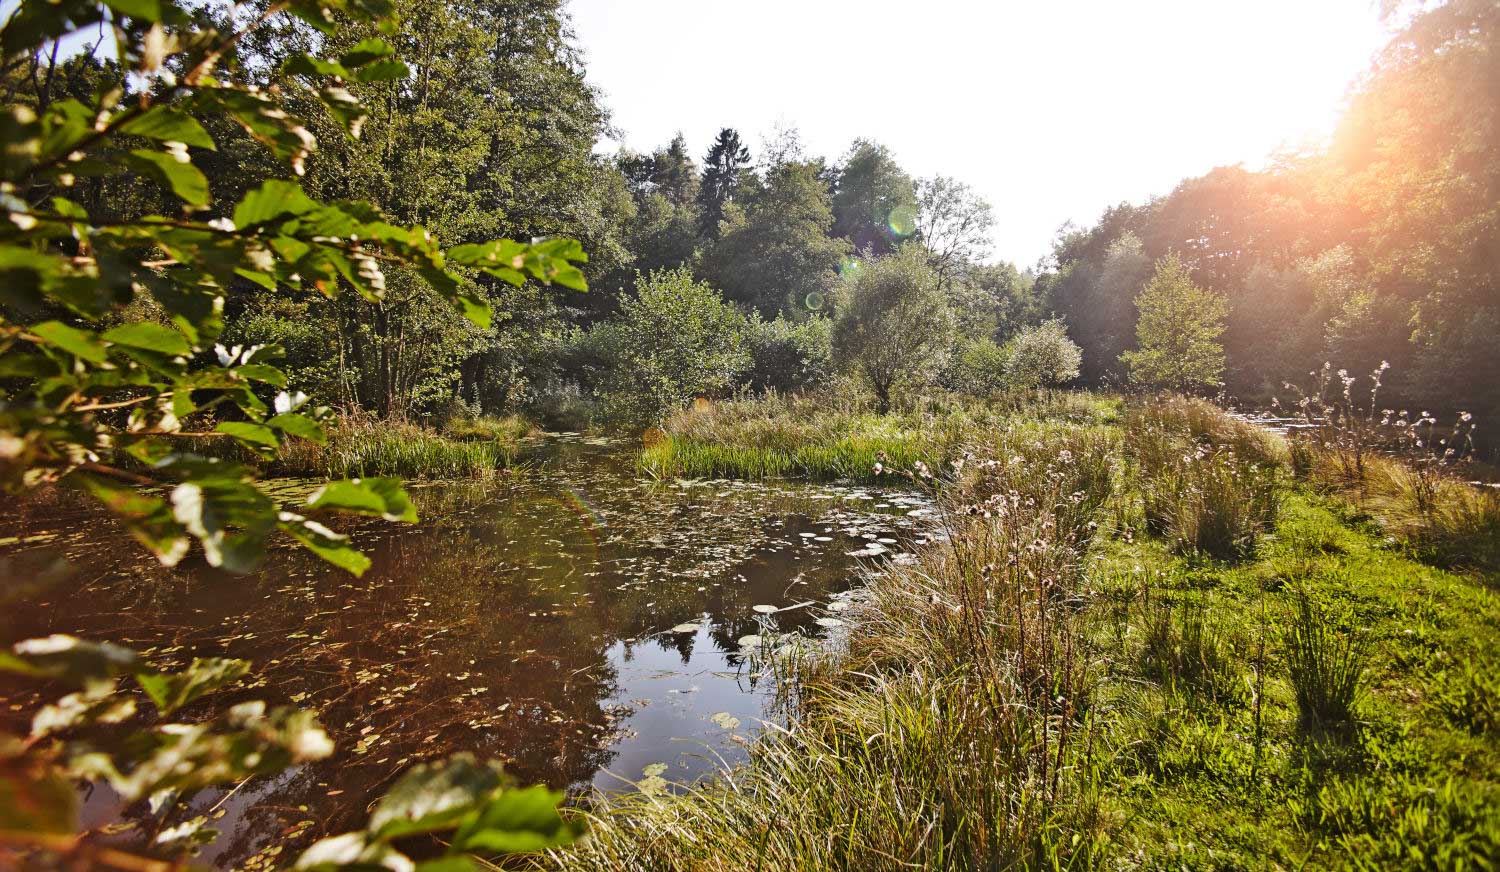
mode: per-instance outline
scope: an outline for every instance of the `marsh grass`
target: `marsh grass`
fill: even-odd
[[[1127,453],[1132,458],[1148,531],[1167,539],[1175,550],[1220,558],[1243,557],[1253,551],[1260,537],[1274,526],[1279,505],[1279,478],[1284,451],[1271,435],[1204,402],[1180,397],[1167,397],[1133,405],[1125,415]]]
[[[1094,534],[1092,516],[1108,497],[1110,439],[1080,428],[1055,427],[1044,442],[1020,428],[1000,433],[990,455],[967,457],[941,499],[950,535],[923,551],[919,565],[896,568],[872,582],[865,603],[847,614],[851,624],[844,652],[803,671],[795,720],[788,731],[772,730],[759,740],[746,763],[713,782],[667,796],[610,798],[592,812],[590,840],[554,859],[572,869],[968,869],[1085,867],[1098,847],[1098,802],[1086,773],[1095,733],[1089,704],[1099,665],[1075,622],[1081,600],[1082,560]]]
[[[1215,703],[1226,704],[1240,700],[1245,689],[1214,613],[1202,598],[1183,599],[1180,603],[1167,595],[1146,599],[1142,623],[1142,643],[1139,658],[1142,672],[1172,690],[1192,694],[1201,694]]]
[[[501,417],[486,416],[464,417],[455,417],[446,422],[440,431],[443,436],[461,441],[490,441],[513,447],[525,439],[539,436],[541,431],[535,423],[520,415],[508,415]]]
[[[1310,438],[1294,441],[1294,454],[1303,456],[1304,477],[1327,492],[1349,499],[1356,507],[1373,515],[1388,532],[1407,542],[1420,557],[1436,565],[1492,572],[1500,569],[1500,490],[1470,483],[1451,470],[1434,463],[1381,454],[1365,455],[1354,478],[1340,452]]]
[[[950,473],[951,463],[976,446],[983,446],[1009,422],[1045,422],[1100,426],[1114,418],[1117,406],[1112,400],[1058,391],[1002,397],[986,403],[960,402],[946,395],[913,400],[906,409],[883,415],[858,396],[768,394],[761,398],[715,402],[701,402],[670,417],[645,445],[639,460],[642,471],[654,477],[707,477],[841,479],[871,482],[893,475],[925,470],[934,475]]]
[[[1277,512],[1259,522],[1256,548],[1226,559],[1174,544],[1166,527],[1139,535],[1144,465],[1155,449],[1164,466],[1186,453],[1236,457],[1249,442],[1199,409],[1167,428],[1125,428],[1100,418],[1035,420],[1009,414],[964,433],[936,494],[949,538],[923,547],[918,562],[872,580],[838,649],[797,659],[790,720],[757,739],[746,763],[671,795],[614,795],[593,802],[591,839],[546,862],[584,870],[1170,868],[1487,868],[1500,845],[1500,740],[1493,731],[1495,690],[1485,670],[1500,639],[1496,591],[1474,579],[1424,565],[1327,495],[1276,474]],[[764,425],[771,432],[809,425],[805,419]],[[1095,527],[1113,514],[1132,523]]]
[[[404,478],[450,479],[487,476],[512,465],[518,449],[512,441],[458,441],[413,424],[349,416],[330,429],[327,444],[321,446],[305,440],[290,440],[270,468],[274,474],[336,478],[367,476],[396,476]]]

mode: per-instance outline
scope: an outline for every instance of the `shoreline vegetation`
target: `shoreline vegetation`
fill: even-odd
[[[840,648],[796,660],[789,728],[766,730],[745,763],[699,785],[601,798],[585,813],[591,837],[544,860],[568,869],[1089,868],[1121,863],[1152,868],[1487,868],[1500,850],[1500,695],[1493,528],[1500,511],[1495,495],[1446,478],[1440,488],[1468,488],[1460,510],[1421,519],[1396,459],[1369,461],[1367,482],[1329,475],[1338,452],[1307,438],[1288,440],[1201,401],[1052,394],[1008,408],[893,413],[891,421],[794,398],[702,405],[673,417],[641,462],[658,473],[758,476],[786,469],[833,476],[874,452],[925,463],[936,478],[949,537],[874,578]]]

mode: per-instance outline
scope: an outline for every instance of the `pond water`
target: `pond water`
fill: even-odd
[[[291,831],[301,842],[358,825],[372,796],[415,761],[461,750],[503,760],[519,780],[579,791],[631,789],[651,764],[666,764],[665,779],[685,783],[738,759],[764,720],[778,717],[772,685],[753,668],[740,639],[794,631],[816,636],[837,631],[837,614],[868,573],[922,541],[932,526],[932,508],[918,493],[818,484],[640,480],[630,445],[567,436],[549,438],[528,469],[484,481],[413,486],[422,519],[418,525],[362,524],[351,531],[374,564],[361,579],[344,575],[299,550],[280,548],[254,576],[233,576],[197,563],[162,570],[106,519],[89,512],[48,512],[0,520],[1,643],[59,632],[126,643],[162,665],[184,664],[194,656],[230,656],[252,660],[259,685],[216,700],[254,698],[315,708],[340,749],[329,761],[190,798],[188,816],[210,812],[221,835],[199,859],[219,867],[272,858],[259,853]],[[0,726],[22,732],[34,700],[19,682],[0,677]],[[86,824],[99,825],[132,812],[104,786],[86,790]],[[127,843],[148,837],[139,827],[113,836]]]

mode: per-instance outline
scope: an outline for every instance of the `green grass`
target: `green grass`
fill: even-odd
[[[1201,549],[1174,548],[1172,536],[1143,534],[1141,480],[1124,459],[1122,431],[1108,419],[1025,421],[1000,417],[986,429],[965,431],[964,446],[976,452],[942,494],[951,537],[926,548],[916,566],[897,569],[871,582],[870,601],[852,614],[846,648],[800,664],[793,723],[759,739],[748,761],[720,778],[673,796],[630,794],[603,801],[592,810],[592,838],[546,862],[577,869],[942,869],[1067,868],[1230,869],[1491,869],[1500,855],[1500,733],[1496,733],[1500,612],[1494,576],[1458,573],[1422,562],[1431,555],[1342,500],[1285,477],[1277,483],[1278,512],[1248,533],[1251,545],[1222,560]],[[1212,451],[1252,454],[1255,437],[1198,409],[1190,439]],[[811,425],[805,420],[755,425],[773,434]],[[679,435],[710,441],[679,422]]]
[[[1081,423],[1109,420],[1118,410],[1114,401],[1081,394],[1052,393],[985,404],[956,402],[948,398],[920,402],[911,410],[881,416],[857,400],[837,402],[827,397],[776,396],[718,403],[703,403],[670,417],[662,430],[650,432],[639,462],[643,472],[656,477],[705,477],[838,479],[873,481],[896,474],[911,474],[923,469],[935,474],[947,474],[953,462],[974,446],[984,443],[994,429],[1014,420],[1047,420]]]
[[[322,446],[303,440],[289,441],[269,469],[272,473],[281,475],[338,478],[362,476],[396,476],[404,478],[448,479],[487,476],[514,463],[518,450],[515,438],[460,441],[412,424],[386,421],[345,419],[329,431],[328,443]]]

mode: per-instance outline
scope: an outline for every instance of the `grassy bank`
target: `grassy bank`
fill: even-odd
[[[852,613],[846,649],[801,666],[796,715],[790,731],[768,731],[745,764],[715,781],[675,795],[625,795],[594,810],[590,840],[549,862],[576,869],[1381,868],[1486,869],[1500,856],[1500,611],[1493,575],[1433,567],[1419,543],[1394,537],[1367,513],[1292,476],[1283,444],[1201,405],[1178,402],[1132,408],[1121,420],[1011,419],[961,438],[976,455],[941,493],[951,537],[872,583],[869,599]],[[702,442],[732,429],[694,430],[677,420],[668,433]]]
[[[718,403],[701,403],[674,415],[648,439],[640,461],[644,472],[656,476],[875,480],[887,471],[944,470],[971,445],[984,443],[988,433],[1008,420],[1022,418],[1080,422],[1106,420],[1116,411],[1114,402],[1077,393],[1053,393],[977,405],[943,399],[920,402],[914,409],[880,416],[861,399],[823,396],[777,396]]]
[[[521,418],[461,420],[437,430],[406,422],[354,416],[342,418],[326,428],[327,442],[321,445],[304,439],[289,439],[274,459],[266,461],[227,439],[194,439],[187,448],[197,453],[230,459],[262,469],[264,474],[275,476],[329,478],[392,476],[408,479],[446,479],[484,477],[514,465],[524,439],[537,434],[536,426]]]

